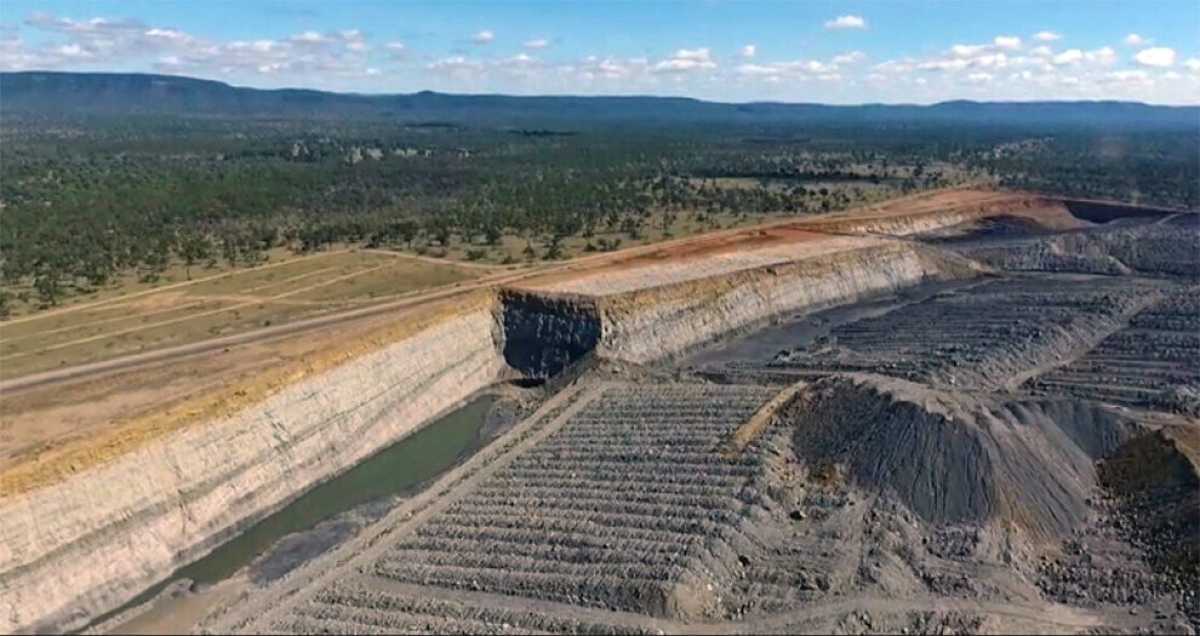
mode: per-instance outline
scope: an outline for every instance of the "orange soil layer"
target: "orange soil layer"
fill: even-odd
[[[880,221],[915,221],[948,213],[963,214],[977,218],[1006,214],[1024,216],[1038,221],[1050,229],[1065,229],[1080,225],[1060,203],[1037,195],[977,190],[953,190],[914,196],[868,207],[816,217],[781,221],[754,227],[722,231],[660,244],[651,249],[632,251],[628,254],[617,253],[591,267],[571,268],[528,279],[514,286],[523,290],[545,289],[588,294],[583,284],[579,290],[569,289],[571,282],[593,279],[605,274],[622,274],[641,269],[646,269],[646,287],[654,286],[653,267],[681,261],[698,261],[736,252],[750,252],[783,246],[830,241],[834,235],[861,232],[861,226]],[[805,249],[799,248],[795,254],[797,258],[805,258]],[[814,245],[815,254],[823,251]]]

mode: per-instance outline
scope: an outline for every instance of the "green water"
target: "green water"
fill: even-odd
[[[454,466],[460,459],[477,449],[481,442],[481,430],[496,397],[492,395],[482,395],[404,439],[361,462],[346,472],[312,489],[282,509],[267,517],[217,548],[206,556],[178,570],[165,581],[144,592],[125,606],[92,622],[96,624],[124,610],[146,602],[155,596],[171,581],[186,578],[201,584],[213,584],[228,578],[263,554],[285,535],[311,528],[322,521],[376,499],[410,492]]]

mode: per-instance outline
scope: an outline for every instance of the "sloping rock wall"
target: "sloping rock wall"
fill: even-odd
[[[782,314],[851,302],[868,295],[889,292],[925,281],[974,274],[967,263],[949,261],[936,251],[908,243],[897,242],[759,269],[739,272],[722,277],[602,299],[599,305],[603,331],[596,353],[601,357],[635,363],[644,363],[678,354],[728,334],[753,327]]]
[[[84,470],[61,482],[0,500],[0,632],[73,629],[118,606],[293,499],[312,486],[339,473],[409,433],[499,377],[503,369],[502,336],[490,306],[451,317],[326,372],[295,382],[258,404],[217,419],[188,426],[104,464]]]

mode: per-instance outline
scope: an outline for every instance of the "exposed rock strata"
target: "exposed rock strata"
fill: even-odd
[[[514,290],[504,290],[501,295],[503,306],[503,322],[505,333],[504,356],[509,365],[531,377],[544,378],[552,376],[593,350],[600,338],[601,322],[594,302],[581,298],[558,297],[548,294],[525,293]]]
[[[771,318],[786,313],[852,302],[872,294],[885,293],[922,282],[974,274],[968,265],[950,260],[933,250],[898,242],[760,269],[741,272],[719,278],[603,299],[600,305],[604,329],[596,355],[626,362],[644,363],[681,353],[724,335],[758,325]]]
[[[457,316],[326,373],[297,382],[255,406],[200,425],[188,427],[60,483],[0,501],[0,632],[9,633],[39,627],[69,629],[121,604],[317,483],[341,472],[497,379],[503,366],[493,314],[487,308]]]

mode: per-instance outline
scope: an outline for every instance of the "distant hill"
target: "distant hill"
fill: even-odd
[[[846,106],[799,103],[756,102],[739,104],[708,102],[689,98],[636,96],[525,96],[444,94],[425,91],[413,94],[363,95],[296,89],[267,90],[232,86],[216,81],[166,75],[111,73],[30,72],[0,73],[0,114],[30,113],[45,116],[124,115],[350,118],[395,118],[407,121],[486,122],[520,123],[558,121],[576,125],[629,122],[785,124],[812,122],[837,123],[966,123],[1020,125],[1078,125],[1136,127],[1200,127],[1200,107],[1174,107],[1111,101],[1063,102],[992,102],[950,101],[926,106],[873,104]]]

